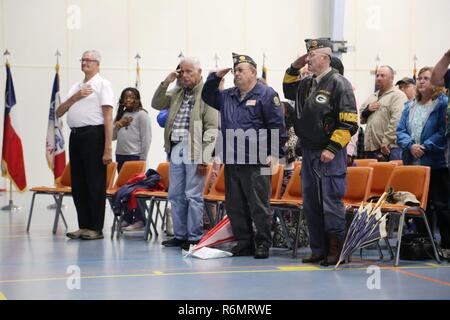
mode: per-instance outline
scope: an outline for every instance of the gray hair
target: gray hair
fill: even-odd
[[[185,63],[191,64],[195,69],[201,69],[201,67],[199,59],[196,57],[182,57],[180,61],[180,66]]]
[[[88,50],[83,53],[83,55],[84,55],[88,53],[92,56],[93,60],[97,60],[99,62],[101,61],[101,57],[100,53],[96,50]]]

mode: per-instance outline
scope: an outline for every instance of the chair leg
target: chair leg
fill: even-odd
[[[401,245],[401,241],[403,229],[404,222],[405,218],[405,214],[402,212],[399,223],[398,227],[397,242],[397,249],[394,266],[397,267],[399,263],[400,249]]]
[[[167,216],[168,200],[166,199],[164,200],[165,204],[162,218],[162,223],[161,230],[164,230],[165,226],[166,226]]]
[[[106,197],[106,198],[110,206],[111,210],[111,211],[113,214],[113,225],[111,227],[111,240],[113,240],[116,227],[117,220],[116,219],[116,215],[114,213],[112,203],[112,198],[109,196]]]
[[[35,197],[37,193],[35,192],[34,191],[32,198],[31,205],[29,213],[27,226],[26,231],[29,232],[30,225],[31,221],[32,214],[34,206]]]
[[[421,209],[422,215],[423,220],[424,218],[425,225],[427,229],[428,234],[430,238],[430,240],[432,244],[435,257],[436,261],[440,264],[441,262],[439,258],[439,257],[435,243],[434,238],[428,223],[425,212],[422,210]]]
[[[275,209],[275,217],[279,219],[283,234],[284,234],[285,240],[288,247],[288,249],[292,249],[292,243],[290,239],[288,230],[286,224],[285,219],[284,221],[284,216],[282,211],[278,209]]]
[[[379,253],[379,259],[382,260],[383,260],[384,256],[382,252],[381,245],[380,247],[379,240],[376,245]]]
[[[61,211],[62,206],[63,194],[59,194],[56,201],[56,207],[54,223],[53,230],[53,234],[56,234],[59,220],[59,218]]]
[[[61,206],[61,210],[60,214],[63,222],[66,229],[67,231],[68,227],[65,217],[62,212],[62,203]]]
[[[386,236],[384,239],[385,243],[388,248],[391,258],[392,259],[394,259],[395,258],[394,253],[392,247],[389,242],[389,240]]]
[[[146,227],[145,228],[144,239],[145,241],[149,241],[150,237],[152,236],[151,227],[153,224],[153,219],[152,215],[154,199],[153,197],[149,199],[151,204],[147,205],[147,199],[139,199],[141,202],[142,207],[148,212],[147,219]]]
[[[298,221],[296,229],[294,242],[293,247],[292,257],[295,258],[297,258],[298,240],[299,235],[300,231],[300,227],[301,223],[300,224],[301,215],[301,211],[299,210],[292,210],[292,212],[298,212],[298,214],[297,221]]]
[[[207,216],[209,220],[211,228],[212,226],[213,228],[216,224],[212,215],[211,209],[210,206],[211,203],[207,202],[205,202],[204,205]],[[216,206],[217,210],[218,212],[218,206]]]

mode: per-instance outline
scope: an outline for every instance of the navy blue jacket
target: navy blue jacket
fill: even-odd
[[[133,191],[137,189],[149,189],[154,188],[157,186],[161,179],[160,175],[156,171],[152,169],[148,169],[145,175],[147,177],[142,180],[130,184],[126,184],[120,187],[113,197],[112,202],[112,209],[115,215],[120,216],[123,212],[127,210],[128,202]]]
[[[221,91],[218,88],[221,79],[214,73],[211,73],[205,82],[202,93],[202,99],[210,106],[220,111],[222,137],[217,138],[216,154],[221,154],[224,163],[253,164],[265,164],[268,155],[284,157],[284,146],[287,139],[287,134],[284,122],[283,108],[277,93],[273,89],[258,82],[241,102],[239,89],[235,87]],[[272,136],[278,139],[272,143],[271,131],[277,132],[279,136]]]

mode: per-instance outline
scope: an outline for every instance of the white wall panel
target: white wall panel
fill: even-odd
[[[0,0],[0,50],[7,48],[12,52],[11,61],[17,97],[29,185],[52,184],[52,176],[45,163],[44,148],[48,109],[55,64],[54,54],[57,48],[61,51],[61,85],[63,98],[74,82],[82,78],[79,61],[82,51],[96,48],[102,55],[101,74],[112,82],[117,100],[123,88],[135,85],[135,56],[138,51],[141,56],[142,101],[152,120],[153,136],[148,162],[153,167],[165,159],[163,147],[163,129],[156,124],[157,111],[151,109],[150,102],[156,87],[177,64],[180,51],[187,55],[194,55],[200,58],[205,76],[215,65],[214,55],[219,55],[219,67],[232,66],[231,52],[249,54],[257,61],[260,75],[264,52],[268,71],[268,81],[282,97],[282,80],[285,68],[299,55],[305,52],[304,39],[329,35],[330,0],[228,0],[64,0]],[[446,34],[450,26],[448,15],[450,4],[447,0],[414,1],[402,0],[346,0],[344,37],[354,49],[343,56],[347,76],[355,86],[358,103],[362,102],[373,89],[374,78],[370,71],[374,68],[376,55],[380,54],[381,64],[389,64],[397,70],[396,78],[411,75],[414,53],[418,58],[418,66],[434,65],[448,46]],[[0,75],[0,97],[3,101],[4,82],[5,76],[3,63]],[[232,75],[226,77],[226,87],[233,86]],[[3,124],[3,112],[0,112],[1,128]]]

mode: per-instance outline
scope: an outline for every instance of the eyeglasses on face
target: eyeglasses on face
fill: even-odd
[[[97,60],[91,59],[82,59],[84,58],[80,59],[80,62],[82,63],[86,62],[84,63],[98,62]]]
[[[233,74],[238,73],[236,72],[243,73],[245,71],[250,70],[250,68],[246,68],[238,67],[231,70],[232,75]]]

